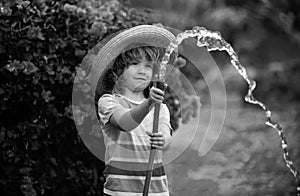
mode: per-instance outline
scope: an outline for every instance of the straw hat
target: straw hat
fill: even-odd
[[[118,55],[127,50],[133,47],[140,46],[152,46],[165,48],[169,45],[171,41],[175,40],[175,36],[171,32],[164,28],[152,25],[139,25],[123,31],[119,33],[104,44],[96,56],[90,73],[90,77],[89,77],[93,93],[95,92],[98,82],[101,83],[102,77],[103,79],[104,74],[110,67]]]

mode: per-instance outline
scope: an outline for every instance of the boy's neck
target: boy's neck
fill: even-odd
[[[139,102],[144,101],[146,99],[144,95],[143,91],[132,91],[134,92],[127,90],[129,89],[123,89],[120,91],[118,91],[119,94],[131,100]]]

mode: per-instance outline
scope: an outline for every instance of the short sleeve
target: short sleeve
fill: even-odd
[[[166,124],[170,129],[170,133],[172,136],[173,130],[172,126],[171,128],[170,119],[170,113],[168,108],[166,104],[161,104],[161,106],[159,118],[159,122],[162,123]]]
[[[102,95],[98,101],[98,112],[101,122],[105,125],[109,120],[111,116],[116,110],[123,109],[123,107],[117,100],[113,95],[109,94],[104,94],[103,97]]]

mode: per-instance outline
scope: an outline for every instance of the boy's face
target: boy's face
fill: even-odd
[[[133,61],[129,64],[128,68],[125,69],[122,75],[121,86],[133,92],[139,91],[143,91],[149,84],[152,78],[154,62],[148,61],[147,61],[144,56],[143,58]]]

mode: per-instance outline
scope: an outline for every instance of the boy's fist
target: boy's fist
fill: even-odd
[[[165,142],[165,138],[163,134],[161,132],[153,133],[147,131],[146,133],[150,136],[150,144],[152,149],[157,149],[162,150],[164,148]]]
[[[152,105],[154,103],[162,103],[164,99],[164,95],[165,95],[164,91],[167,87],[167,84],[165,84],[161,82],[156,82],[156,87],[154,86],[151,87],[149,93],[149,104]]]

